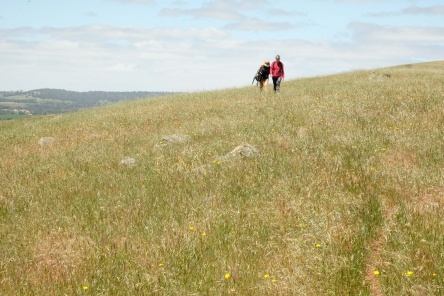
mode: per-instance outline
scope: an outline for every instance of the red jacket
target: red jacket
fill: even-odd
[[[280,78],[284,79],[285,76],[284,71],[284,64],[281,62],[272,61],[274,62],[271,64],[270,71],[271,76],[276,78]]]

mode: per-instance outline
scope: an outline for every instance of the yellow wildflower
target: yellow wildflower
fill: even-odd
[[[379,275],[381,273],[377,270],[376,270],[373,272],[375,275]]]
[[[225,274],[225,279],[229,279],[230,278],[230,274],[228,273]]]
[[[269,274],[265,274],[264,277],[265,278],[269,278],[271,276]]]
[[[85,285],[84,287],[83,285],[83,290],[85,290],[85,291],[89,289],[89,287]]]
[[[322,244],[319,243],[315,244],[315,246],[316,248],[320,248],[322,246],[320,245]]]

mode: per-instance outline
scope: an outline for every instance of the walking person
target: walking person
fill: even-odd
[[[268,90],[268,86],[270,71],[270,62],[268,61],[264,61],[264,62],[261,66],[261,75],[259,83],[260,89],[261,93],[265,87],[265,89],[266,93]]]
[[[270,71],[270,73],[272,77],[274,90],[275,94],[280,92],[280,86],[282,79],[283,81],[285,76],[284,69],[284,64],[280,61],[280,57],[278,54],[275,61],[271,64]]]
[[[264,63],[260,66],[255,75],[252,82],[253,84],[256,79],[258,85],[260,86],[261,93],[265,86],[265,89],[267,92],[268,88],[268,83],[270,72],[270,62],[268,61],[264,61]]]

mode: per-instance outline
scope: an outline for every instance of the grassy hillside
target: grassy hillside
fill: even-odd
[[[151,100],[133,101],[71,114],[50,116],[0,123],[0,295],[385,295],[441,295],[444,291],[444,148],[444,61],[368,71],[363,71],[284,82],[281,95],[261,94],[253,87],[181,95]],[[240,159],[223,157],[240,144],[250,144],[259,150],[259,155]],[[186,135],[183,142],[168,142],[163,135]],[[130,158],[136,163],[125,164]]]

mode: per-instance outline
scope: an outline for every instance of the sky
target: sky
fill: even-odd
[[[285,66],[286,79],[292,79],[429,61],[444,60],[444,5],[443,0],[256,0],[196,0],[192,1],[172,0],[0,0],[0,90],[29,90],[41,88],[53,88],[77,91],[198,91],[249,86],[259,66],[266,60],[273,61],[278,53]]]

